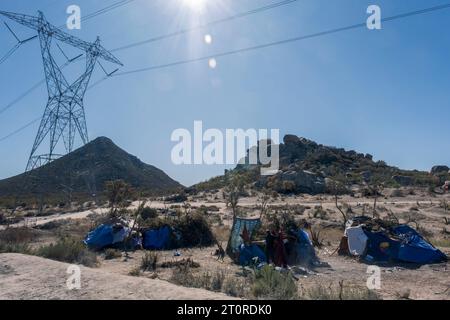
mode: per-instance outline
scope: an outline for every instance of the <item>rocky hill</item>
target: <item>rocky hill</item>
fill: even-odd
[[[414,170],[403,170],[387,164],[383,161],[374,161],[372,155],[360,153],[350,150],[322,145],[310,140],[292,135],[286,135],[279,146],[280,166],[279,172],[272,176],[259,176],[260,166],[244,164],[238,166],[233,170],[224,175],[194,186],[199,189],[217,188],[225,185],[227,175],[234,174],[239,174],[244,177],[246,181],[252,183],[257,187],[265,187],[281,193],[305,193],[312,194],[327,193],[329,181],[338,180],[349,186],[354,185],[364,185],[376,183],[381,183],[388,187],[412,186],[433,187],[442,185],[446,180],[450,180],[450,175],[447,166],[434,166],[431,172],[426,172]],[[248,151],[253,152],[258,151],[258,146]],[[244,162],[248,164],[248,155]]]

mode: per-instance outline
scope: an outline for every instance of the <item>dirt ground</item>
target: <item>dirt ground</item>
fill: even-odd
[[[122,299],[177,299],[192,298],[219,299],[224,297],[222,294],[204,290],[196,290],[170,284],[176,269],[159,267],[154,271],[141,273],[139,278],[128,275],[140,265],[145,251],[130,252],[128,258],[123,255],[107,261],[101,253],[97,268],[91,269],[85,268],[87,288],[79,292],[66,292],[51,273],[60,270],[58,274],[63,278],[64,264],[30,256],[7,254],[0,254],[0,299],[20,298],[45,299],[106,299],[112,297]],[[300,219],[306,220],[317,228],[321,228],[323,245],[316,253],[325,266],[316,268],[303,275],[298,276],[297,284],[300,295],[317,287],[336,288],[340,282],[349,287],[365,288],[368,277],[368,265],[360,262],[354,258],[338,256],[335,252],[343,233],[342,216],[336,208],[334,198],[330,196],[295,196],[279,198],[270,202],[271,209],[275,211],[291,210]],[[403,190],[402,196],[390,196],[393,190],[384,190],[385,196],[377,199],[377,211],[380,216],[391,214],[398,218],[400,223],[408,223],[417,229],[429,240],[445,253],[450,255],[450,227],[444,218],[450,219],[449,212],[443,205],[444,200],[450,203],[450,194],[430,196],[425,190],[414,190]],[[406,265],[381,265],[381,288],[375,292],[383,299],[450,299],[450,263],[414,267]],[[180,249],[181,256],[175,256],[173,251],[162,251],[158,253],[158,265],[169,262],[175,262],[189,258],[199,264],[199,268],[192,268],[194,274],[198,275],[223,273],[226,279],[236,279],[245,285],[245,270],[234,264],[227,256],[222,262],[213,255],[217,247]],[[205,194],[188,199],[191,209],[213,206],[218,208],[208,214],[218,216],[220,222],[214,224],[213,229],[217,237],[225,246],[232,220],[232,214],[219,193],[213,194]],[[30,218],[13,226],[40,227],[51,221],[70,221],[69,226],[78,220],[78,225],[83,225],[83,232],[91,227],[87,221],[93,213],[101,214],[107,211],[103,208],[46,217]],[[365,215],[372,216],[374,199],[369,198],[345,196],[339,198],[339,204],[350,216]],[[241,212],[245,213],[247,217],[257,216],[259,212],[257,208],[257,195],[241,199],[239,203]],[[41,230],[42,235],[33,245],[41,245],[55,240],[54,234]],[[158,201],[150,201],[149,206],[160,209],[175,208],[181,204],[172,205]],[[61,232],[70,233],[76,232],[69,227]],[[134,202],[130,208],[136,208],[139,202]],[[316,216],[318,210],[323,214]]]
[[[66,283],[70,274],[67,273],[69,264],[54,261],[37,257],[18,254],[0,254],[0,299],[28,300],[32,299],[79,300],[107,300],[116,299],[129,300],[133,299],[140,300],[146,299],[155,300],[171,300],[175,299],[194,300],[228,299],[228,297],[222,294],[200,289],[180,287],[161,280],[141,278],[111,273],[104,270],[81,267],[81,284],[80,289],[69,290]]]

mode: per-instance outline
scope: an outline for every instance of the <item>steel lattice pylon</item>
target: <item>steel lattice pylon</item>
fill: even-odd
[[[77,131],[84,145],[89,141],[88,137],[83,100],[96,63],[99,58],[117,64],[122,65],[120,61],[100,45],[99,38],[93,43],[83,41],[64,32],[47,22],[42,12],[39,12],[38,17],[14,13],[0,11],[0,14],[14,21],[37,31],[39,37],[48,93],[48,101],[31,152],[25,171],[29,171],[54,160],[62,155],[55,154],[55,149],[58,143],[62,138],[66,152],[70,153],[73,149],[75,138]],[[60,41],[83,50],[86,56],[86,67],[84,73],[72,83],[68,83],[61,70],[52,56],[52,40]],[[37,150],[47,136],[49,136],[50,142],[49,153],[37,155]]]

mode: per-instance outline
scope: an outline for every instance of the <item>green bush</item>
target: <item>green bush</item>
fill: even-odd
[[[158,213],[156,209],[154,208],[146,207],[142,209],[140,216],[143,220],[152,219],[153,219],[158,217]]]
[[[20,243],[11,243],[5,242],[0,240],[0,253],[15,253],[28,254],[32,254],[32,251],[28,244]]]
[[[259,270],[255,271],[252,287],[252,293],[255,297],[260,299],[283,300],[291,300],[297,298],[297,286],[291,274],[284,274],[276,270],[270,265],[267,265]]]
[[[84,244],[80,240],[71,238],[60,238],[55,244],[51,244],[47,246],[44,246],[38,249],[37,254],[39,256],[50,259],[64,262],[80,264],[90,267],[96,266],[97,262],[97,257],[95,253],[86,248]]]
[[[142,223],[140,221],[140,228],[143,233],[147,230],[153,230],[158,229],[164,226],[169,226],[180,235],[180,239],[173,239],[171,246],[173,248],[182,248],[203,247],[213,245],[215,242],[215,238],[207,220],[203,215],[196,213],[188,215],[184,215],[175,219],[163,218],[148,219]]]

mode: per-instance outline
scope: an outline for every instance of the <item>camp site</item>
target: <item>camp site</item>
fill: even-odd
[[[293,315],[304,316],[304,306],[322,303],[317,300],[337,301],[347,315],[388,314],[385,301],[450,300],[450,146],[448,130],[450,115],[450,0],[338,0],[42,0],[26,1],[0,0],[0,302],[14,300],[145,300],[143,315],[152,317],[156,308],[178,304],[181,316],[212,316],[218,309],[206,304],[229,300],[244,312],[287,305],[293,306]],[[378,304],[357,312],[344,301],[348,300]],[[95,309],[100,311],[135,312],[134,308],[115,305]],[[334,309],[314,306],[314,312]],[[63,312],[85,308],[69,307]]]
[[[181,288],[193,288],[201,290],[212,299],[234,298],[247,299],[446,299],[448,240],[446,220],[448,193],[438,193],[430,199],[428,191],[408,188],[383,189],[374,208],[375,197],[355,194],[336,196],[330,195],[297,195],[281,194],[244,186],[241,182],[242,173],[230,172],[227,179],[230,185],[211,191],[187,190],[183,193],[162,197],[143,197],[138,199],[131,186],[120,180],[108,183],[104,204],[85,203],[81,209],[55,214],[51,212],[62,209],[48,206],[41,216],[30,216],[25,208],[17,209],[23,218],[3,225],[0,231],[1,259],[3,265],[16,269],[16,265],[30,256],[42,265],[53,259],[61,264],[60,269],[64,271],[64,264],[76,264],[114,276],[144,279],[150,282],[142,284],[152,290],[152,281],[161,280]],[[367,286],[369,265],[380,267],[382,285],[378,288]],[[2,294],[28,298],[28,292],[12,287]],[[155,296],[155,291],[151,294],[139,292],[131,297],[138,299]],[[51,288],[42,288],[43,297],[52,298]],[[8,280],[8,270],[5,266],[1,276]],[[74,291],[66,297],[76,298]],[[101,296],[107,298],[110,293],[104,292]],[[43,279],[52,275],[42,274]]]

